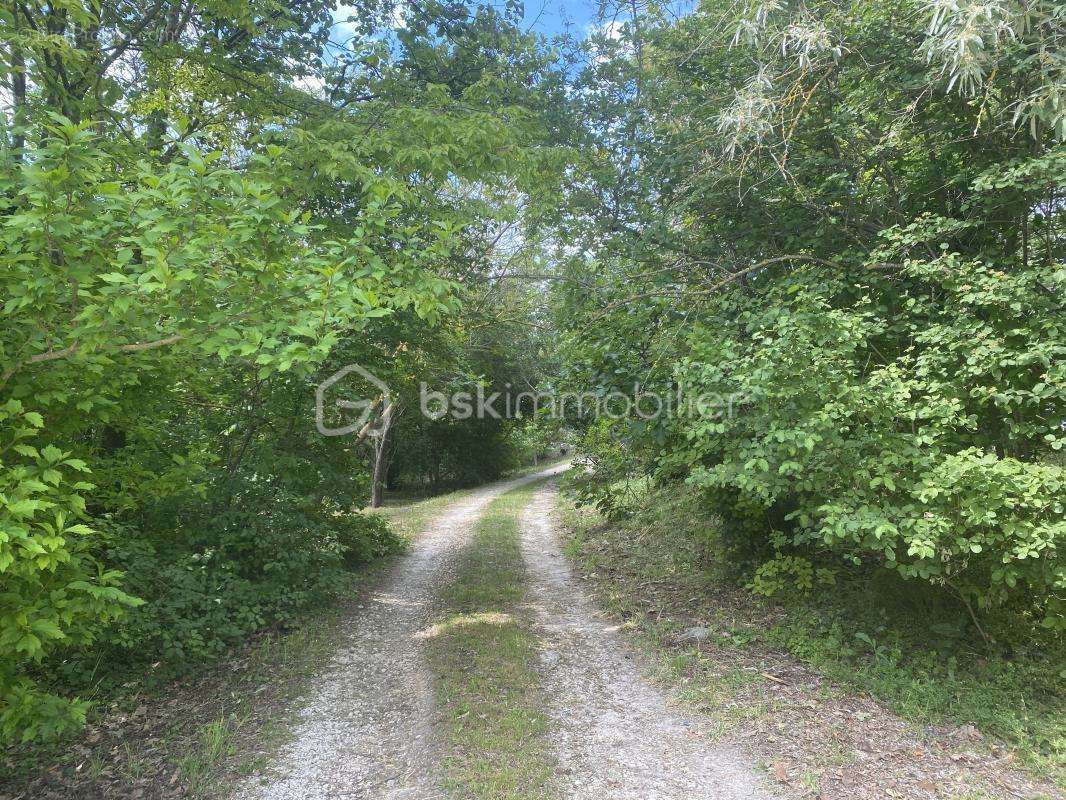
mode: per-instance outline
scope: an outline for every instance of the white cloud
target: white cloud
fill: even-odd
[[[391,27],[395,30],[401,30],[407,28],[407,17],[409,9],[408,4],[401,2],[397,2],[393,7],[391,11],[390,20]]]
[[[588,24],[587,29],[588,36],[600,35],[612,41],[617,41],[621,39],[624,29],[625,21],[613,19],[611,20],[593,21]]]
[[[324,98],[325,94],[325,87],[323,78],[318,75],[296,77],[292,83],[296,88],[304,91],[318,98]]]
[[[357,9],[353,6],[342,4],[332,11],[333,23],[331,27],[330,40],[337,44],[346,44],[352,39],[356,37],[356,30],[353,23],[348,22],[348,17],[357,15]]]
[[[616,50],[626,57],[633,54],[634,50],[632,42],[624,41],[626,20],[611,19],[591,22],[586,29],[593,61],[598,64],[604,63],[608,60],[610,52]],[[594,40],[597,39],[606,39],[608,43],[620,43],[617,45],[605,44]]]

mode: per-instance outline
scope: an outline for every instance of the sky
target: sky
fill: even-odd
[[[527,25],[537,32],[550,36],[565,32],[568,23],[573,34],[583,37],[597,22],[598,4],[593,0],[526,0],[525,17]]]
[[[597,0],[525,0],[525,21],[527,28],[550,37],[567,31],[579,38],[584,38],[597,25],[598,5]],[[331,38],[335,41],[343,41],[345,37],[345,20],[349,14],[348,7],[342,4],[332,13],[335,21]],[[397,8],[397,24],[402,24],[402,1]],[[478,0],[472,0],[473,6]]]
[[[567,33],[575,40],[581,41],[596,32],[604,32],[610,36],[627,14],[622,12],[608,13],[606,18],[601,17],[601,0],[525,0],[524,7],[525,28],[550,38]],[[334,23],[331,30],[330,43],[323,54],[328,64],[338,49],[346,49],[353,32],[347,20],[353,9],[341,3],[333,12]],[[668,0],[665,5],[675,17],[688,12],[695,5],[695,0]],[[404,0],[396,0],[392,27],[396,29],[404,27]],[[298,81],[302,88],[315,92],[321,89],[320,79],[311,78]],[[469,0],[470,6],[474,6],[491,2],[503,8],[506,0]],[[621,4],[619,0],[607,0],[605,5],[618,9]]]

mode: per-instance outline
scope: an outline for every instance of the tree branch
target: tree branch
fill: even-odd
[[[5,385],[9,378],[25,366],[65,359],[71,357],[79,351],[79,343],[75,342],[66,347],[58,350],[51,350],[30,356],[16,363],[0,374],[0,386]],[[183,338],[181,334],[175,334],[161,339],[120,345],[116,348],[116,352],[127,353],[132,353],[155,349],[176,343]]]
[[[828,260],[806,255],[784,255],[760,261],[745,268],[732,273],[725,278],[704,289],[689,292],[678,296],[685,297],[690,297],[710,294],[734,282],[743,276],[772,264],[790,261],[805,261],[822,266],[835,267],[840,266]],[[597,322],[614,309],[641,299],[658,296],[662,294],[658,289],[654,291],[642,292],[608,304],[589,322]]]

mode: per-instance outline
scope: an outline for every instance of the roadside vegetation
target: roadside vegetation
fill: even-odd
[[[763,748],[767,764],[789,762],[784,772],[800,783],[805,772],[812,780],[842,755],[834,735],[834,699],[868,696],[915,724],[933,748],[945,747],[962,761],[973,758],[974,786],[1020,765],[1048,782],[1046,797],[1066,785],[1066,702],[1061,691],[1066,653],[1051,634],[1036,640],[1006,615],[986,623],[1003,648],[990,653],[961,603],[934,592],[919,594],[889,575],[872,582],[861,572],[839,578],[831,595],[794,590],[769,600],[753,590],[751,571],[745,574],[728,555],[721,520],[706,514],[701,494],[692,488],[668,496],[646,482],[626,489],[628,516],[612,523],[593,508],[568,506],[562,513],[568,536],[567,551],[610,612],[618,616],[652,654],[661,677],[722,724],[722,734],[732,736],[780,721],[790,698],[774,694],[782,688],[814,687],[794,705],[789,726],[808,729],[788,746]],[[862,712],[879,725],[876,709]],[[854,755],[845,748],[844,761],[854,762]]]
[[[8,748],[0,761],[0,796],[61,800],[77,797],[109,797],[125,800],[140,797],[224,798],[237,781],[269,766],[274,754],[284,745],[296,720],[300,699],[314,690],[314,679],[329,661],[372,591],[396,559],[387,557],[351,572],[340,601],[310,609],[292,626],[270,626],[223,654],[219,659],[177,679],[133,679],[109,695],[95,696],[84,729],[55,741],[26,743]],[[462,490],[411,503],[397,502],[374,513],[385,517],[398,542],[396,554],[403,552],[441,512],[470,493]],[[494,505],[489,540],[507,542],[515,530],[508,526],[505,508],[514,513],[527,495],[517,491]]]
[[[617,101],[618,73],[603,68],[588,76],[588,112],[616,120],[601,143],[628,152],[594,187],[617,182],[630,192],[573,221],[575,239],[597,240],[595,260],[578,254],[566,262],[556,304],[569,386],[662,398],[683,394],[692,404],[678,413],[597,419],[582,443],[592,470],[582,496],[611,514],[616,486],[650,477],[664,491],[698,487],[736,562],[752,565],[751,583],[766,596],[797,589],[832,595],[837,575],[894,573],[919,598],[939,593],[971,609],[969,625],[980,634],[984,616],[1007,613],[1037,639],[1066,628],[1066,569],[1061,542],[1066,531],[1064,253],[1062,189],[1066,111],[1059,103],[1066,38],[1059,4],[995,2],[987,19],[974,5],[898,2],[705,5],[675,23],[649,16],[623,28],[613,67],[627,77],[625,100]],[[575,202],[614,196],[575,188]]]
[[[422,380],[449,391],[538,379],[536,330],[524,324],[531,297],[521,286],[493,286],[494,243],[509,226],[521,226],[518,202],[534,213],[559,159],[537,118],[558,88],[543,44],[521,30],[516,12],[435,3],[414,12],[399,37],[389,9],[365,4],[339,13],[332,3],[205,3],[170,0],[143,7],[120,2],[0,3],[0,724],[0,741],[59,740],[83,727],[93,703],[198,672],[264,630],[293,626],[351,593],[351,572],[396,552],[398,542],[378,517],[354,510],[377,503],[383,489],[445,490],[489,481],[529,461],[545,440],[517,419],[432,420],[419,413],[417,389]],[[316,386],[351,363],[371,372],[387,389],[351,378],[316,407]],[[368,400],[368,423],[342,437],[321,434],[353,422],[335,400]],[[519,264],[536,248],[534,238],[508,255]]]
[[[93,695],[83,729],[49,742],[29,742],[8,747],[0,759],[0,796],[46,800],[105,797],[128,800],[140,797],[177,798],[221,798],[237,780],[269,765],[272,754],[287,740],[301,698],[314,689],[314,678],[332,656],[353,615],[389,560],[384,560],[353,573],[344,587],[344,601],[308,609],[296,624],[265,628],[199,668],[167,681],[138,675],[109,693]]]
[[[769,660],[778,651],[859,694],[866,690],[912,720],[984,730],[1041,774],[1062,780],[1066,550],[1066,371],[1066,237],[1063,233],[1066,123],[1062,98],[1066,37],[1060,3],[827,2],[702,4],[678,20],[650,8],[593,39],[603,58],[579,79],[592,152],[585,182],[568,187],[567,243],[552,289],[564,389],[645,398],[645,410],[668,398],[689,398],[678,413],[614,415],[585,420],[572,496],[611,526],[575,545],[595,571],[618,579],[604,594],[656,625],[657,594],[677,580],[695,617],[705,618],[719,644],[749,642]],[[733,677],[776,686],[749,662]],[[737,620],[719,636],[715,603]]]

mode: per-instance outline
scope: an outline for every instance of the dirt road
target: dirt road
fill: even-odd
[[[535,474],[481,488],[460,498],[429,525],[352,621],[349,634],[319,678],[311,699],[301,710],[291,741],[283,747],[271,768],[246,780],[236,791],[235,800],[333,800],[356,798],[428,800],[445,796],[437,789],[433,690],[417,634],[430,623],[435,598],[453,577],[457,561],[487,503],[522,484],[558,474],[566,466],[557,466]],[[631,662],[623,642],[609,629],[566,569],[550,519],[556,489],[551,481],[538,491],[522,518],[522,551],[529,578],[526,594],[542,642],[540,672],[552,702],[550,740],[558,762],[558,797],[639,800],[769,798],[754,767],[743,756],[712,745],[695,722],[677,714]]]

